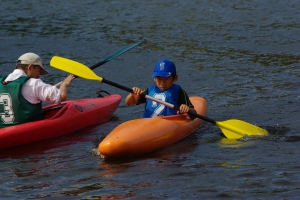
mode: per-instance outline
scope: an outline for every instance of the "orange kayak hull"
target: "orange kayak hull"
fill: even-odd
[[[98,149],[101,155],[105,157],[129,157],[141,155],[165,147],[187,136],[203,124],[203,120],[197,118],[192,120],[186,115],[175,115],[173,116],[164,116],[152,118],[142,118],[131,120],[121,124],[108,134],[104,140],[99,144]],[[191,97],[190,99],[199,115],[206,115],[207,105],[206,100],[200,97]]]

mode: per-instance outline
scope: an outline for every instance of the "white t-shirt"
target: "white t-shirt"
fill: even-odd
[[[48,104],[61,104],[60,91],[56,86],[48,85],[50,84],[46,84],[40,79],[30,78],[29,80],[25,82],[22,88],[21,92],[25,99],[29,102],[33,104],[38,104],[36,103],[44,102]],[[19,69],[15,69],[12,73],[8,75],[8,76],[5,80],[6,82],[15,80],[16,79],[23,76],[27,76],[24,71],[23,71]]]

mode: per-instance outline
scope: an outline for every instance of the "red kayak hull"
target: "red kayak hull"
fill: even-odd
[[[117,108],[121,100],[121,95],[114,94],[103,97],[82,99],[66,101],[62,103],[63,107],[51,111],[51,108],[57,107],[57,105],[52,105],[44,107],[43,110],[47,110],[45,117],[45,119],[38,121],[22,124],[0,129],[0,149],[12,147],[37,141],[65,135],[88,126],[99,123],[103,123],[109,120]]]
[[[140,118],[122,123],[106,136],[103,141],[99,144],[98,149],[101,155],[105,157],[127,157],[136,156],[160,149],[177,141],[185,137],[201,126],[203,124],[203,120],[197,118],[192,120],[186,115],[176,115],[170,116],[148,118]],[[206,100],[200,97],[191,97],[190,99],[199,115],[206,115],[207,105]]]

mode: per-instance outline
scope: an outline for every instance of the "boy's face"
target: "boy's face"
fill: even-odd
[[[158,76],[156,77],[154,77],[154,82],[155,82],[157,87],[162,91],[168,90],[173,84],[173,83],[177,81],[178,77],[178,75],[174,76],[176,77],[171,76],[167,78]]]

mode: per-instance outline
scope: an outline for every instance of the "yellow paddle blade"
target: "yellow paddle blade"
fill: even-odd
[[[251,124],[247,122],[241,121],[242,120],[230,119],[232,120],[228,120],[221,122],[216,122],[216,124],[222,131],[225,136],[229,139],[237,139],[241,138],[245,135],[252,136],[266,136],[268,135],[268,131],[257,126]]]
[[[96,80],[102,82],[103,78],[98,76],[88,67],[78,62],[66,58],[58,57],[60,56],[55,56],[51,58],[50,65],[53,67],[69,73],[77,76],[83,78],[91,80]]]

